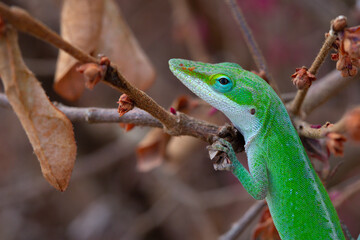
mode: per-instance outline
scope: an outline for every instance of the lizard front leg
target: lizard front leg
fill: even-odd
[[[247,156],[252,158],[248,160],[251,173],[239,162],[236,156],[231,144],[227,141],[220,138],[210,146],[208,148],[210,155],[214,159],[214,154],[220,157],[214,164],[214,168],[217,170],[230,170],[238,179],[242,184],[249,194],[254,198],[258,200],[264,199],[266,197],[268,190],[268,179],[266,165],[265,161],[263,159],[256,156]],[[228,156],[219,155],[215,154],[217,152],[223,152]]]

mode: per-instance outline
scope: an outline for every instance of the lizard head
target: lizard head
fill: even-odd
[[[177,78],[187,87],[198,96],[225,114],[242,133],[246,140],[255,135],[261,127],[268,116],[266,113],[269,104],[275,101],[280,101],[276,94],[268,84],[261,78],[255,74],[245,70],[235,63],[226,63],[212,64],[180,59],[171,59],[169,62],[170,69]]]

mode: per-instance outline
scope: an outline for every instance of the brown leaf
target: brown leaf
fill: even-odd
[[[172,138],[161,129],[152,129],[146,136],[138,145],[136,152],[137,154],[137,169],[144,172],[149,171],[158,166],[162,164],[167,158],[167,148],[170,141],[172,142],[176,141],[176,138]],[[172,108],[175,112],[179,110],[185,113],[189,113],[187,112],[194,107],[193,100],[186,96],[181,96],[176,99],[172,104]],[[184,141],[185,136],[182,136],[181,141],[177,141],[175,149],[182,148],[187,141]],[[195,146],[197,145],[192,143],[191,146]],[[187,148],[184,148],[184,151],[187,151]],[[175,150],[171,150],[172,153]]]
[[[338,156],[343,156],[344,148],[343,144],[346,140],[346,139],[342,134],[334,132],[331,132],[327,134],[326,139],[326,145],[329,150],[333,155]]]
[[[137,169],[142,172],[147,172],[160,165],[164,162],[166,151],[166,147],[171,137],[161,129],[152,129],[146,136],[138,145],[136,150],[137,158]]]
[[[155,79],[155,70],[145,54],[122,16],[118,5],[112,0],[105,0],[104,16],[102,30],[99,43],[96,52],[107,56],[112,62],[116,64],[118,68],[125,78],[131,83],[142,90],[145,90],[151,86]]]
[[[98,44],[102,26],[104,4],[104,0],[64,0],[61,16],[61,34],[63,38],[75,46],[90,54],[94,52]],[[67,100],[74,101],[80,97],[85,87],[83,75],[77,72],[76,68],[79,64],[77,60],[63,51],[60,51],[57,63],[55,78],[54,88],[56,92]]]
[[[349,54],[349,56],[353,59],[359,59],[360,57],[360,43],[359,39],[360,35],[360,26],[356,26],[354,27],[348,28],[344,30],[344,33],[342,41],[342,46],[344,51]]]
[[[269,210],[268,206],[263,212],[260,219],[255,228],[252,238],[254,240],[280,240],[280,237],[276,228],[275,227],[274,223]]]
[[[360,108],[358,107],[349,112],[346,117],[346,123],[345,121],[346,130],[350,136],[352,140],[356,141],[360,141]]]
[[[356,75],[360,66],[360,43],[359,39],[360,35],[360,26],[357,26],[349,28],[345,28],[342,34],[340,34],[334,43],[333,46],[337,53],[332,55],[332,60],[337,61],[336,69],[340,71],[343,77],[354,76]]]
[[[54,106],[52,105],[41,86],[33,74],[25,65],[21,56],[20,50],[17,44],[17,35],[14,29],[8,28],[6,32],[0,36],[0,72],[5,88],[5,92],[13,109],[18,117],[31,143],[35,153],[39,160],[42,172],[47,181],[57,189],[63,191],[67,188],[76,156],[76,147],[72,125],[68,118]]]
[[[119,126],[125,130],[125,132],[129,132],[130,131],[134,128],[135,128],[136,125],[135,124],[127,123],[129,124],[123,123],[119,123]]]

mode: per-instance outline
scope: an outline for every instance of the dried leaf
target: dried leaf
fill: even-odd
[[[343,156],[344,154],[344,147],[343,145],[346,140],[346,139],[342,134],[334,132],[331,132],[327,134],[326,139],[326,145],[329,150],[333,155],[338,156]]]
[[[65,0],[62,11],[61,26],[61,34],[63,38],[84,51],[89,54],[98,55],[96,54],[106,55],[118,68],[124,77],[131,83],[142,90],[145,90],[151,86],[155,79],[155,71],[153,67],[124,20],[116,3],[112,0]],[[75,70],[79,65],[78,61],[61,50],[57,65],[54,88],[57,93],[68,100],[73,101],[78,99],[81,95],[84,89],[84,76]]]
[[[280,240],[280,237],[276,228],[275,227],[274,223],[269,210],[268,207],[263,211],[261,218],[255,228],[252,238],[254,240]]]
[[[356,26],[354,27],[348,28],[344,30],[344,33],[342,41],[342,46],[344,51],[349,54],[349,56],[353,59],[359,59],[360,57],[360,43],[359,39],[360,35],[360,26]]]
[[[119,126],[125,130],[125,132],[128,132],[132,130],[136,125],[134,124],[128,123],[130,124],[123,123],[119,123]]]
[[[97,53],[106,55],[112,62],[116,64],[123,76],[131,83],[142,90],[145,90],[151,86],[155,79],[155,70],[135,38],[122,16],[118,5],[112,0],[105,0],[104,15],[102,30],[99,43],[97,49]]]
[[[138,145],[136,150],[137,158],[137,169],[142,172],[146,172],[151,170],[156,167],[162,164],[165,158],[166,148],[167,144],[170,140],[170,136],[161,129],[152,129],[146,136]]]
[[[168,143],[174,141],[171,136],[167,134],[161,129],[154,129],[149,132],[143,140],[139,143],[136,151],[137,155],[137,169],[144,172],[149,171],[163,163],[167,157],[166,155]],[[186,113],[191,109],[191,102],[187,96],[181,96],[174,101],[171,108],[175,113],[179,110]],[[181,146],[178,142],[177,147]],[[121,96],[119,100],[120,102]],[[183,140],[183,136],[181,140]],[[191,145],[194,146],[194,144]]]
[[[52,105],[41,86],[33,74],[25,65],[21,56],[20,50],[17,44],[17,35],[14,29],[8,28],[6,32],[0,36],[0,72],[5,88],[5,92],[13,109],[18,117],[31,143],[35,153],[38,158],[43,174],[47,181],[57,189],[63,191],[67,188],[76,156],[76,147],[72,125],[68,118],[54,106]]]
[[[350,136],[352,140],[356,141],[360,141],[360,108],[358,107],[349,112],[346,117],[346,123],[345,121],[346,130]]]
[[[104,0],[64,0],[61,16],[61,34],[63,38],[75,46],[90,54],[95,51],[99,41],[102,25],[104,4]],[[54,88],[56,92],[67,100],[74,101],[80,97],[85,87],[84,82],[84,76],[76,71],[76,69],[79,65],[78,61],[63,51],[60,51],[59,57],[58,57]]]

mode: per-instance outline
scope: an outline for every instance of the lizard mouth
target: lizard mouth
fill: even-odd
[[[213,64],[211,64],[181,59],[170,59],[169,62],[169,67],[173,74],[189,89],[199,97],[204,100],[217,109],[221,109],[225,102],[230,102],[227,98],[221,94],[213,90],[207,81],[211,75],[215,74]]]
[[[207,68],[204,63],[193,61],[181,59],[169,59],[169,67],[172,72],[184,85],[201,98],[207,99],[206,93],[209,92],[208,88],[209,88],[208,84],[204,80],[207,75]]]

